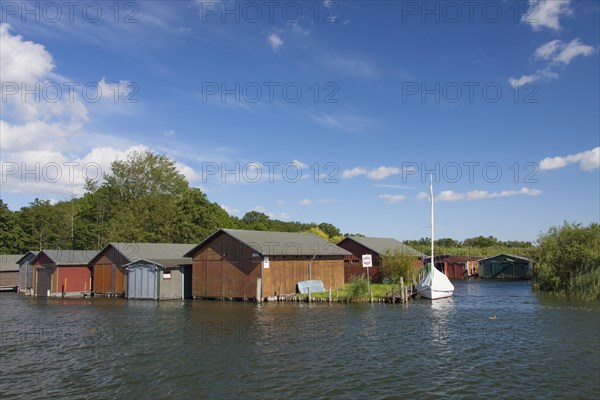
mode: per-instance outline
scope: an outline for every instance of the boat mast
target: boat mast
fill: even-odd
[[[435,268],[434,259],[434,200],[432,184],[432,174],[430,174],[430,191],[431,213],[431,266],[431,270],[433,273],[433,268]]]

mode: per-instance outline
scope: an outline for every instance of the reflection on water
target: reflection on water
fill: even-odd
[[[435,301],[417,300],[406,305],[295,303],[257,305],[252,303],[197,301],[165,301],[161,302],[98,298],[90,299],[35,299],[13,294],[0,294],[0,398],[68,397],[189,398],[309,398],[367,397],[382,398],[482,398],[595,398],[600,390],[600,308],[598,303],[581,303],[536,296],[526,282],[458,281],[454,297]]]

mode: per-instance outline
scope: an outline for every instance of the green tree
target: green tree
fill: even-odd
[[[206,195],[196,188],[189,188],[179,200],[179,223],[177,224],[179,227],[177,241],[185,243],[199,243],[205,239],[217,229],[224,228],[234,227],[235,223],[226,211],[216,203],[212,203],[207,199]]]
[[[497,246],[499,245],[498,239],[492,236],[485,237],[483,236],[479,236],[471,238],[465,239],[463,242],[463,246],[470,247],[483,248]]]
[[[412,282],[413,278],[416,278],[418,271],[415,267],[417,259],[416,257],[404,252],[399,249],[387,250],[384,254],[380,255],[381,261],[381,268],[383,277],[395,283],[399,283],[401,277],[403,278],[405,283]]]
[[[60,247],[62,241],[58,239],[61,234],[58,228],[58,221],[55,208],[54,209],[49,200],[41,200],[37,198],[27,206],[22,208],[18,214],[18,222],[23,232],[23,243],[26,249],[32,250],[36,250]]]
[[[25,249],[23,241],[23,233],[20,228],[15,214],[7,206],[1,198],[0,200],[0,253],[9,254],[18,254],[24,251]]]
[[[337,237],[342,235],[339,229],[333,225],[329,223],[320,223],[317,227],[329,237],[327,238],[332,238]]]
[[[538,238],[538,245],[534,253],[535,266],[534,271],[534,287],[541,291],[554,292],[586,298],[600,298],[600,227],[599,223],[593,223],[586,227],[579,224],[566,222],[560,227],[552,227]]]
[[[241,222],[244,228],[246,229],[264,231],[270,230],[270,218],[265,214],[261,212],[255,211],[249,211],[242,217]]]
[[[177,225],[180,199],[188,191],[188,184],[185,178],[177,169],[174,161],[163,155],[157,155],[150,152],[134,152],[129,154],[127,160],[112,162],[110,174],[104,174],[104,182],[93,193],[99,196],[99,203],[100,209],[95,210],[101,214],[108,210],[106,224],[106,237],[111,241],[154,242],[172,242],[179,236],[179,229]]]

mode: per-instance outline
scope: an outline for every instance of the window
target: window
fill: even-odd
[[[171,279],[171,271],[169,270],[165,270],[163,273],[163,279]]]

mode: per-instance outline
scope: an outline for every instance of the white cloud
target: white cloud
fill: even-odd
[[[304,205],[303,206],[312,204],[312,200],[311,200],[307,198],[304,199],[299,202],[300,205]]]
[[[86,177],[97,182],[101,182],[103,173],[108,173],[112,162],[118,159],[126,159],[129,153],[135,151],[140,152],[148,149],[142,145],[137,145],[123,150],[111,147],[97,147],[90,150],[85,156],[72,158],[65,155],[58,151],[38,149],[28,150],[16,153],[3,154],[1,162],[2,188],[8,192],[29,194],[58,195],[83,195]]]
[[[33,194],[39,197],[78,195],[83,194],[85,178],[100,181],[103,173],[108,173],[112,162],[118,159],[125,159],[131,151],[147,151],[147,147],[121,138],[87,131],[85,125],[89,120],[87,107],[76,93],[64,93],[54,101],[47,98],[23,97],[18,94],[8,97],[3,103],[0,127],[2,189],[7,192]],[[55,85],[69,89],[63,84],[72,81],[53,72],[55,68],[51,55],[42,45],[24,40],[22,36],[12,35],[8,24],[0,24],[2,83],[11,82],[28,90],[33,85]],[[112,84],[103,79],[96,85],[103,93],[103,98],[114,96],[121,98],[129,93],[129,81],[120,81]],[[194,170],[178,162],[177,168],[188,177],[194,177]]]
[[[546,28],[554,30],[558,30],[561,28],[560,23],[560,17],[571,15],[573,12],[570,7],[570,0],[529,0],[529,8],[522,17],[521,21],[528,24],[536,31]]]
[[[584,57],[592,55],[595,51],[593,47],[582,43],[580,39],[577,38],[566,44],[559,40],[553,40],[537,48],[534,55],[538,59],[549,60],[553,62],[561,63],[567,65],[576,57],[580,56],[584,56]]]
[[[524,75],[518,78],[512,77],[512,75],[509,79],[509,83],[511,87],[515,88],[540,81],[545,81],[559,78],[559,74],[555,72],[551,71],[547,69],[541,69],[530,75]]]
[[[415,187],[407,186],[403,185],[391,184],[374,184],[373,187],[383,188],[394,189],[415,189]]]
[[[278,217],[280,220],[290,220],[291,218],[290,214],[285,212],[283,212],[279,214]]]
[[[184,175],[186,179],[190,182],[198,182],[202,180],[202,174],[197,172],[192,168],[182,163],[176,161],[175,165],[178,171],[179,172]]]
[[[461,193],[452,191],[441,191],[437,197],[436,195],[436,201],[440,202],[469,201],[489,199],[504,197],[510,197],[523,195],[528,196],[537,196],[542,194],[541,190],[524,187],[519,190],[506,190],[498,192],[491,192],[480,190],[470,191],[465,193]],[[426,193],[421,193],[417,197],[420,201],[428,197]]]
[[[416,197],[417,200],[424,200],[429,198],[429,194],[425,192],[420,192]]]
[[[593,47],[582,43],[580,39],[577,38],[566,44],[560,40],[556,39],[539,46],[534,53],[534,58],[538,60],[543,60],[547,61],[547,65],[543,68],[537,70],[534,74],[526,75],[517,78],[511,76],[508,83],[514,88],[541,81],[559,78],[559,74],[552,69],[563,69],[567,65],[575,58],[579,56],[587,57],[591,55],[596,51]]]
[[[309,167],[308,165],[296,159],[295,159],[291,162],[299,169],[305,169]]]
[[[576,38],[567,44],[561,46],[561,51],[552,60],[558,62],[565,64],[569,64],[575,57],[580,56],[589,56],[593,54],[595,50],[593,47],[582,43],[580,39]]]
[[[267,211],[267,210],[264,206],[260,205],[258,205],[251,210],[249,211],[254,211],[262,213],[266,215],[270,218],[274,218],[276,216],[271,212]]]
[[[276,51],[284,44],[284,42],[281,37],[278,34],[274,33],[267,37],[268,42],[273,50]]]
[[[582,170],[589,171],[600,168],[600,147],[593,148],[594,149],[566,156],[548,157],[540,161],[539,167],[541,171],[557,169],[565,167],[570,164],[579,163],[579,165]]]
[[[11,26],[5,22],[0,25],[0,47],[2,50],[2,57],[0,57],[0,68],[2,71],[2,82],[33,83],[47,77],[55,67],[51,54],[47,52],[44,46],[30,41],[25,41],[22,36],[10,34]]]
[[[368,169],[361,167],[355,167],[355,168],[348,170],[344,170],[342,174],[342,178],[348,179],[353,178],[357,176],[366,175],[369,171]]]
[[[107,83],[104,77],[98,82],[98,89],[97,91],[98,97],[107,100],[111,100],[117,103],[127,98],[127,97],[134,89],[134,85],[129,81],[123,80],[113,83]]]
[[[231,207],[228,206],[223,204],[219,204],[220,207],[225,210],[228,214],[233,215],[239,215],[240,211],[239,209]]]
[[[544,44],[536,49],[534,56],[538,59],[543,59],[548,60],[552,58],[556,53],[559,49],[562,44],[561,40],[556,39]]]
[[[324,127],[344,131],[350,133],[360,133],[371,129],[377,126],[377,124],[369,119],[345,113],[335,114],[319,113],[317,114],[309,113],[309,115],[315,122]]]
[[[370,171],[367,175],[368,178],[373,179],[379,180],[394,175],[398,174],[401,172],[400,168],[394,167],[389,167],[381,166],[378,168]]]
[[[171,137],[175,135],[175,131],[172,129],[165,131],[163,133],[164,136]]]
[[[276,204],[281,205],[285,204],[285,201],[281,199],[280,199],[276,201]]]
[[[406,196],[404,195],[399,195],[385,194],[381,194],[383,195],[379,195],[378,197],[388,203],[395,203],[400,202],[406,199]]]
[[[397,167],[380,166],[380,167],[372,169],[367,168],[363,167],[356,167],[348,170],[344,170],[342,174],[342,178],[348,179],[363,175],[366,175],[369,179],[380,180],[400,173],[401,169]]]
[[[379,74],[377,67],[372,63],[362,59],[349,57],[344,57],[338,55],[338,56],[326,58],[325,61],[327,67],[334,71],[344,73],[359,78],[365,78],[369,79],[377,77]]]

